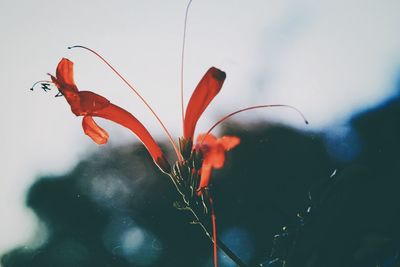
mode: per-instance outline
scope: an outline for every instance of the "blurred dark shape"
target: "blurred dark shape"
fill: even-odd
[[[281,266],[285,260],[286,267],[375,266],[390,267],[399,266],[400,184],[400,140],[400,105],[398,99],[386,105],[355,117],[351,123],[360,139],[360,152],[354,160],[343,163],[329,156],[320,133],[301,132],[281,125],[261,123],[254,125],[227,124],[224,133],[240,136],[242,143],[229,153],[225,168],[214,172],[214,189],[219,235],[233,251],[248,262],[250,267],[265,261],[264,266]],[[4,267],[82,266],[86,267],[163,266],[211,266],[212,248],[210,241],[198,226],[189,223],[192,219],[189,214],[175,209],[172,203],[178,199],[169,178],[160,173],[142,146],[132,145],[119,148],[99,148],[99,152],[78,164],[70,173],[59,177],[42,177],[31,187],[26,203],[46,225],[49,237],[46,243],[36,249],[17,248],[4,255],[1,262]],[[330,177],[335,168],[338,174]],[[232,236],[239,232],[237,240]]]
[[[300,220],[291,220],[295,223],[274,237],[274,246],[269,260],[263,266],[330,267],[339,266],[348,267],[400,267],[400,196],[399,192],[400,184],[400,142],[398,138],[400,134],[400,99],[394,99],[383,106],[354,117],[351,123],[354,129],[358,134],[362,143],[362,152],[359,157],[332,177],[327,177],[312,186],[309,192],[309,201],[299,213]]]

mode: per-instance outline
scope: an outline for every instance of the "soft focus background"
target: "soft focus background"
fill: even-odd
[[[183,229],[179,235],[200,238],[202,232],[196,231],[171,208],[173,193],[168,183],[153,170],[147,155],[127,130],[106,122],[101,122],[110,133],[110,144],[106,147],[98,147],[81,132],[81,120],[74,116],[63,98],[54,98],[55,91],[45,93],[38,86],[34,92],[28,90],[35,81],[48,78],[46,72],[53,73],[59,60],[64,56],[75,62],[76,80],[79,88],[98,92],[117,104],[133,112],[159,140],[165,141],[165,136],[150,113],[123,83],[93,55],[83,50],[66,50],[67,46],[78,44],[89,46],[102,54],[138,89],[160,115],[174,136],[181,136],[179,89],[183,20],[187,1],[25,1],[0,2],[1,63],[0,71],[3,93],[0,106],[2,127],[0,139],[2,143],[0,190],[0,255],[5,266],[71,266],[91,266],[99,262],[90,261],[93,250],[104,256],[104,266],[187,266],[190,256],[182,256],[177,244],[190,250],[191,244],[182,244],[175,231]],[[232,153],[232,160],[222,177],[228,176],[233,178],[220,179],[216,186],[220,201],[222,235],[233,246],[238,243],[240,254],[248,260],[260,262],[269,255],[273,235],[298,211],[304,208],[307,191],[318,180],[327,177],[336,169],[343,169],[355,162],[361,166],[350,177],[375,177],[393,188],[399,160],[396,150],[400,118],[398,109],[400,52],[400,2],[395,0],[375,1],[228,1],[194,0],[189,13],[185,65],[185,101],[209,66],[216,66],[227,72],[227,79],[222,91],[205,113],[198,126],[198,131],[206,131],[221,115],[249,105],[282,103],[297,106],[307,117],[311,124],[305,127],[295,112],[283,109],[257,111],[239,115],[236,120],[245,123],[228,125],[225,130],[244,137],[243,147]],[[203,237],[189,254],[198,260],[193,266],[207,266],[209,262],[209,242]],[[264,224],[260,218],[267,219],[275,215],[275,223]],[[252,214],[244,214],[237,211],[250,208],[257,209]],[[380,176],[382,168],[389,173],[386,180]],[[260,167],[275,166],[269,174]],[[81,242],[73,236],[86,235],[87,239]],[[250,163],[241,165],[241,157],[247,157]],[[285,209],[288,216],[276,217]],[[396,220],[389,215],[388,224]],[[84,259],[78,265],[73,259]],[[64,255],[62,259],[53,259],[60,254]],[[367,166],[374,171],[364,171]]]

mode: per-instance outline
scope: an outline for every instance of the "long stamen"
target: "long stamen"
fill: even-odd
[[[302,112],[298,109],[294,107],[289,105],[279,104],[272,104],[270,105],[261,105],[253,106],[238,110],[229,114],[224,116],[213,125],[207,132],[204,136],[204,137],[208,135],[209,134],[210,134],[213,129],[224,121],[233,116],[239,113],[250,110],[262,108],[266,108],[283,107],[289,108],[295,110],[303,119],[306,125],[310,123],[308,121]],[[203,139],[201,143],[204,141],[204,138]]]
[[[184,116],[185,118],[184,109],[184,93],[183,95],[184,87],[184,62],[185,46],[186,36],[187,20],[188,16],[189,8],[191,4],[192,0],[190,0],[187,5],[186,9],[184,22],[183,37],[182,45],[181,64],[181,107],[182,123],[182,127],[184,127]]]
[[[182,160],[182,157],[174,141],[173,140],[171,135],[159,117],[148,103],[131,84],[104,58],[98,53],[95,51],[87,47],[80,45],[73,45],[75,46],[68,47],[68,49],[79,48],[81,48],[89,51],[95,55],[105,63],[122,81],[136,94],[151,112],[155,117],[167,135],[169,140],[172,145],[179,160]]]

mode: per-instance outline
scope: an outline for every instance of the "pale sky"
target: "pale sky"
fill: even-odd
[[[81,132],[81,119],[74,116],[63,98],[53,98],[54,92],[44,93],[38,86],[34,93],[28,90],[36,80],[47,79],[46,72],[53,73],[59,60],[65,56],[75,62],[75,77],[79,88],[97,92],[130,111],[142,121],[159,140],[166,140],[159,126],[137,97],[103,64],[91,54],[82,50],[66,50],[67,46],[81,44],[95,49],[111,62],[142,94],[159,114],[174,136],[181,136],[179,92],[181,49],[184,12],[188,1],[168,1],[156,0],[138,1],[126,0],[106,1],[2,0],[0,4],[1,61],[0,72],[3,94],[0,107],[1,120],[2,174],[0,181],[0,255],[16,245],[29,241],[40,225],[33,213],[24,207],[25,193],[39,174],[60,174],[70,169],[84,156],[101,149]],[[187,102],[191,92],[209,66],[215,66],[227,72],[227,79],[220,94],[206,111],[198,126],[199,131],[205,131],[223,114],[251,105],[266,104],[289,104],[301,109],[311,123],[308,129],[322,131],[345,123],[353,113],[364,110],[395,95],[395,84],[399,77],[400,55],[400,2],[396,0],[329,0],[325,1],[305,0],[259,0],[249,1],[227,0],[194,0],[189,13],[185,67],[185,98]],[[240,120],[273,120],[299,127],[303,127],[298,115],[287,109],[261,111],[240,115]],[[111,124],[101,122],[110,133],[110,145],[119,145],[136,140],[127,130]]]

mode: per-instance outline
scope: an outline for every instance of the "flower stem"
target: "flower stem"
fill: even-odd
[[[216,243],[217,247],[225,253],[238,267],[248,267],[248,265],[246,264],[231,250],[218,238],[216,238]],[[214,240],[212,235],[210,234],[209,227],[205,226],[205,224],[201,221],[199,217],[193,209],[189,208],[195,218],[195,224],[197,224],[201,227],[202,227],[205,233],[210,239],[214,244]]]
[[[185,210],[191,212],[194,218],[193,224],[197,224],[203,229],[205,233],[214,245],[221,250],[239,267],[250,267],[245,263],[231,250],[215,235],[211,235],[210,229],[212,229],[212,224],[208,223],[208,224],[205,223],[206,219],[200,218],[199,214],[205,213],[202,211],[196,209],[196,205],[191,205],[191,202],[185,196],[177,182],[176,178],[172,173],[168,175],[170,177],[173,184],[178,193],[182,196],[183,201],[182,206],[180,204],[176,207],[180,210]],[[259,267],[263,265],[258,265],[255,267]],[[215,227],[215,220],[214,225]],[[215,263],[215,256],[214,261]]]
[[[218,267],[218,262],[217,243],[217,237],[216,222],[216,218],[213,201],[212,197],[210,195],[209,200],[211,208],[212,227],[213,237],[213,243],[214,263],[214,267]]]

